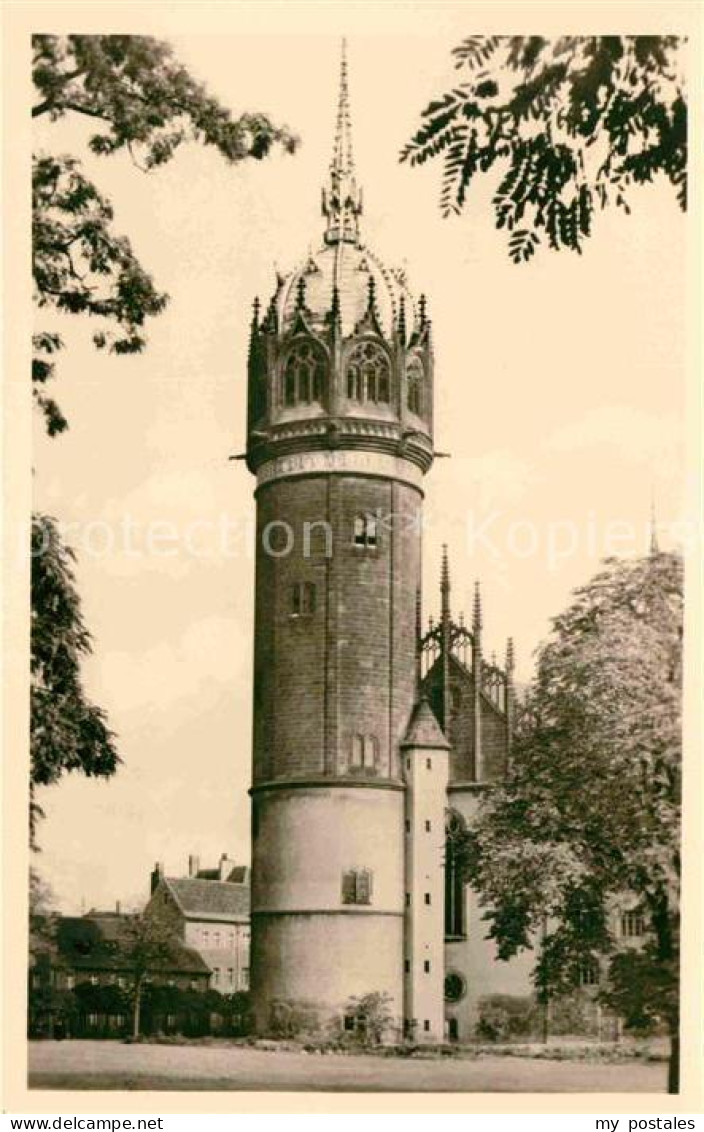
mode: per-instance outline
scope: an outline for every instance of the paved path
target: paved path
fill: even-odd
[[[29,1084],[31,1088],[62,1089],[278,1091],[481,1092],[608,1092],[663,1093],[666,1087],[666,1066],[663,1062],[647,1063],[629,1061],[615,1064],[539,1060],[504,1056],[482,1056],[475,1059],[409,1059],[363,1056],[319,1055],[280,1051],[272,1052],[240,1047],[126,1045],[119,1042],[63,1041],[29,1042]]]

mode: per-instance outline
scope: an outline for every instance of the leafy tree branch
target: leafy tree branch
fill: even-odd
[[[459,84],[426,106],[419,127],[399,157],[413,166],[438,158],[444,167],[440,203],[443,215],[462,213],[475,178],[493,172],[498,180],[493,200],[496,227],[507,231],[509,255],[515,263],[528,261],[540,245],[580,252],[591,231],[595,212],[614,205],[629,213],[628,192],[635,185],[652,182],[660,174],[672,182],[680,208],[686,208],[687,115],[680,42],[676,36],[570,37],[548,40],[541,37],[470,36],[452,53],[461,77]]]

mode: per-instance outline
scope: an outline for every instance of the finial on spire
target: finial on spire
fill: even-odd
[[[475,581],[475,586],[473,610],[473,630],[475,634],[479,634],[481,632],[482,624],[482,610],[480,584],[479,581]]]
[[[419,300],[419,326],[421,330],[425,327],[427,319],[427,302],[425,294],[421,293]]]
[[[650,534],[650,556],[656,556],[660,551],[657,532],[657,522],[654,495],[651,499]]]
[[[421,589],[419,585],[416,590],[415,615],[415,648],[416,670],[416,694],[419,695],[422,678],[422,602]]]
[[[368,279],[368,305],[367,310],[369,314],[376,314],[376,283],[375,278],[370,272]]]
[[[402,293],[400,300],[398,322],[398,333],[400,344],[405,347],[406,339],[406,322],[405,299]]]
[[[301,312],[305,311],[306,285],[305,275],[301,275],[298,280],[297,287],[296,302],[295,307],[296,311]]]
[[[505,666],[507,676],[511,681],[515,668],[515,661],[514,642],[512,636],[507,639]]]
[[[345,173],[353,174],[353,161],[347,61],[347,40],[343,36],[341,46],[339,96],[332,165]]]
[[[340,324],[341,314],[339,289],[336,283],[333,286],[331,307],[329,313],[329,322],[333,329],[338,329]]]
[[[444,623],[449,622],[450,616],[450,583],[448,553],[447,544],[443,544],[442,549],[441,576],[441,599],[442,619]]]
[[[337,117],[328,186],[322,190],[322,211],[327,220],[325,239],[328,244],[338,243],[342,241],[356,243],[359,237],[358,218],[362,211],[362,195],[357,186],[354,172],[348,78],[346,40],[342,39],[340,76]]]

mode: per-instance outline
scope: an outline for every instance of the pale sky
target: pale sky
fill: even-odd
[[[162,170],[144,176],[125,156],[97,160],[84,149],[89,128],[78,120],[37,126],[37,148],[76,153],[115,205],[115,222],[172,302],[149,327],[149,347],[141,357],[112,358],[94,351],[87,322],[75,318],[63,331],[68,349],[59,358],[56,394],[72,428],[51,442],[37,423],[34,457],[36,506],[75,526],[80,590],[96,653],[85,669],[86,685],[116,731],[123,767],[108,783],[74,776],[41,793],[40,868],[65,912],[143,900],[154,860],[181,873],[191,852],[210,865],[223,853],[248,861],[253,567],[244,539],[224,549],[212,533],[226,520],[242,528],[253,518],[253,481],[242,464],[227,459],[244,448],[247,341],[253,295],[269,300],[276,266],[289,269],[321,239],[319,201],[332,143],[340,40],[324,35],[175,38],[179,58],[232,110],[263,109],[301,135],[299,154],[231,168],[216,154],[193,144]],[[634,193],[632,215],[599,215],[582,256],[547,252],[526,267],[512,265],[490,209],[491,183],[473,188],[464,216],[443,221],[438,208],[441,167],[432,162],[419,171],[398,164],[397,156],[428,100],[455,80],[449,50],[469,32],[459,10],[433,35],[350,35],[348,48],[357,175],[365,191],[364,239],[387,263],[406,267],[412,289],[427,293],[436,351],[436,448],[452,457],[437,462],[425,482],[424,612],[436,611],[440,545],[450,544],[453,609],[469,611],[474,578],[483,581],[485,648],[503,653],[507,634],[515,636],[521,681],[530,677],[533,652],[570,595],[596,571],[610,523],[638,524],[640,541],[612,545],[627,554],[643,548],[653,491],[666,547],[674,541],[665,528],[682,517],[682,418],[684,410],[685,224],[668,184]],[[174,554],[146,553],[143,528],[153,522],[175,524],[182,536]],[[126,520],[134,532],[131,553],[118,540]],[[487,538],[479,545],[470,533],[483,524]],[[102,552],[111,530],[115,546]]]

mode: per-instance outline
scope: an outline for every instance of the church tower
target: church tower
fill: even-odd
[[[280,276],[264,316],[255,302],[249,357],[247,466],[256,479],[257,528],[252,809],[252,991],[257,1030],[264,1032],[297,1011],[344,1020],[352,997],[384,992],[399,1028],[404,1014],[406,886],[406,778],[419,739],[407,736],[419,687],[416,603],[420,587],[422,480],[432,464],[433,358],[425,302],[413,300],[403,272],[387,267],[364,242],[363,204],[353,162],[347,73],[344,46],[332,162],[322,196],[322,243],[289,274]],[[434,734],[438,758],[447,759],[442,737]]]

